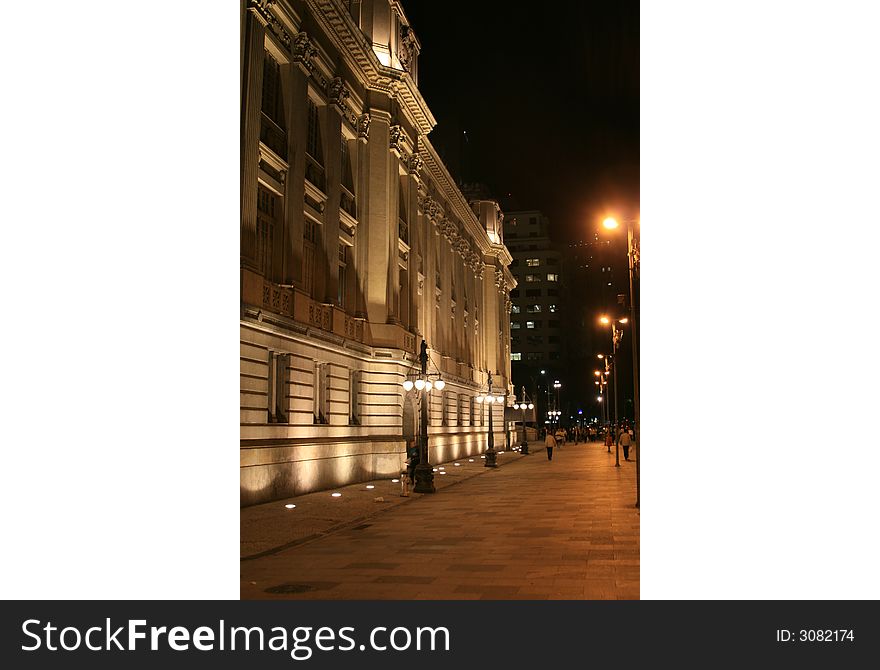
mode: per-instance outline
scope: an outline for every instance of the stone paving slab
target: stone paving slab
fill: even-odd
[[[621,468],[614,467],[614,456],[596,442],[555,449],[553,461],[547,461],[544,450],[532,447],[532,455],[505,454],[502,468],[490,469],[477,465],[454,467],[459,472],[436,477],[437,494],[397,499],[379,513],[371,512],[372,494],[364,495],[364,484],[339,490],[355,502],[344,508],[326,494],[311,494],[315,506],[300,505],[308,496],[293,499],[298,508],[286,510],[282,502],[242,510],[242,526],[252,523],[251,533],[242,535],[243,555],[265,545],[269,552],[241,562],[241,598],[246,599],[587,599],[639,599],[639,512],[635,507],[635,463],[621,461]],[[297,529],[289,512],[305,511]],[[284,526],[281,530],[270,527],[277,522]]]

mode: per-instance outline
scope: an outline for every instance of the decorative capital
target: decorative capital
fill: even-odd
[[[421,170],[424,164],[424,161],[420,154],[415,152],[409,156],[408,164],[408,168],[411,175],[419,179]]]
[[[369,131],[371,118],[369,113],[364,113],[359,116],[356,124],[358,140],[366,143],[369,138]]]
[[[335,77],[330,82],[328,88],[328,96],[330,104],[336,105],[340,109],[344,111],[345,109],[345,102],[348,98],[350,93],[345,83],[341,77]]]
[[[392,125],[390,128],[390,150],[399,158],[401,158],[403,154],[403,146],[405,139],[405,134],[401,125]]]
[[[309,75],[314,71],[315,67],[313,60],[317,54],[317,50],[312,43],[306,31],[302,31],[294,38],[292,52],[292,59],[300,68],[305,74]]]

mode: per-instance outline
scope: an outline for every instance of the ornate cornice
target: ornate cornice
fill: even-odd
[[[270,24],[274,19],[274,18],[270,10],[275,0],[248,0],[248,9],[251,10],[252,14],[262,21],[264,25]]]
[[[436,125],[436,121],[409,73],[382,66],[367,39],[338,0],[307,0],[307,4],[318,22],[334,43],[341,56],[361,79],[366,88],[385,93],[398,99],[420,134],[426,134]]]

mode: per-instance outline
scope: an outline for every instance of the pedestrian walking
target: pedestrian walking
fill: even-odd
[[[629,432],[625,430],[620,433],[620,436],[618,440],[618,444],[623,448],[625,459],[627,461],[629,461],[628,455],[629,453],[629,449],[632,444],[632,438]]]
[[[555,437],[557,445],[560,449],[565,443],[565,434],[564,429],[560,428],[555,432]]]
[[[605,435],[605,444],[607,448],[609,454],[611,450],[610,448],[613,443],[613,439],[611,430],[610,426],[606,428]]]
[[[554,436],[551,432],[547,431],[545,442],[545,446],[547,450],[548,461],[552,461],[553,449],[557,446],[557,442]]]

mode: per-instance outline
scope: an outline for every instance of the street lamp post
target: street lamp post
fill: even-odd
[[[496,453],[494,449],[493,410],[492,404],[497,403],[504,403],[504,396],[499,395],[495,397],[492,393],[492,375],[490,371],[488,374],[488,393],[484,395],[483,394],[476,396],[477,403],[482,404],[484,401],[489,407],[489,418],[488,447],[485,456],[485,467],[497,467],[496,458]]]
[[[404,389],[408,392],[415,389],[418,394],[420,409],[418,444],[418,462],[415,468],[415,483],[413,491],[417,493],[434,493],[436,489],[433,482],[433,469],[428,456],[428,393],[435,387],[439,392],[445,387],[445,383],[440,377],[432,381],[427,372],[427,363],[428,359],[426,342],[422,339],[420,351],[420,373],[414,382],[407,378],[403,383]]]
[[[620,341],[623,336],[623,330],[617,326],[618,323],[627,323],[628,319],[624,317],[616,320],[611,320],[606,316],[602,316],[599,321],[607,326],[610,322],[612,333],[612,341],[613,353],[612,364],[614,395],[614,418],[615,458],[615,466],[620,468],[619,457],[619,431],[618,398],[619,393],[618,389],[617,368],[617,354]],[[606,358],[606,366],[608,365]]]
[[[630,316],[632,323],[632,342],[634,409],[634,434],[636,461],[637,498],[635,506],[640,508],[640,409],[638,376],[638,354],[637,331],[634,285],[634,277],[639,273],[640,255],[640,247],[639,242],[635,235],[634,221],[627,219],[627,248]],[[610,217],[603,220],[603,226],[607,229],[616,229],[619,225],[615,218]]]
[[[524,455],[529,455],[529,451],[526,436],[526,409],[531,410],[535,407],[531,402],[527,402],[529,399],[527,395],[525,386],[522,386],[522,401],[518,404],[516,403],[513,405],[514,409],[521,409],[523,413],[522,416],[522,440],[520,446],[520,453]]]

